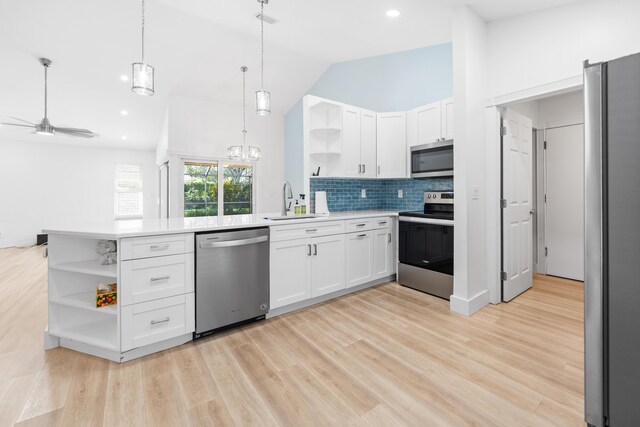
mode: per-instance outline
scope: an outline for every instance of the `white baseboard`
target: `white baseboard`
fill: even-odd
[[[450,300],[450,310],[457,313],[462,314],[466,316],[471,316],[484,307],[489,304],[489,294],[488,290],[484,290],[475,296],[470,299],[466,299],[460,298],[454,295],[451,295]]]
[[[21,248],[28,247],[32,246],[36,244],[36,238],[24,238],[22,239],[0,239],[0,249],[12,247],[16,247]]]

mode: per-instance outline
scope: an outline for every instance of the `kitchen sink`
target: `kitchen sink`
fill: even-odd
[[[282,221],[290,220],[309,219],[316,218],[319,216],[315,215],[296,215],[294,216],[280,216],[266,217],[263,219],[274,221]]]

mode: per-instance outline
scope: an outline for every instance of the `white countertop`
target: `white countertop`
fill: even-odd
[[[219,217],[204,217],[143,220],[126,220],[92,223],[59,224],[45,227],[42,233],[101,239],[117,239],[131,237],[149,236],[163,234],[184,233],[244,228],[281,226],[291,224],[337,220],[343,220],[383,216],[397,216],[399,212],[375,210],[371,211],[360,211],[338,212],[312,218],[299,218],[277,221],[265,219],[269,217],[276,217],[280,214],[268,214],[239,215]]]

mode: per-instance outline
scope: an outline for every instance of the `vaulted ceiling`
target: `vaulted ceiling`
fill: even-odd
[[[100,138],[89,141],[56,135],[55,142],[146,149],[156,146],[169,95],[179,95],[233,104],[241,103],[241,65],[248,65],[248,93],[259,88],[259,22],[255,17],[260,5],[254,0],[147,0],[147,61],[156,68],[156,95],[148,98],[131,94],[130,83],[121,81],[120,75],[130,75],[131,63],[140,60],[140,2],[132,0],[19,0],[0,0],[0,121],[10,121],[9,115],[35,122],[43,117],[43,71],[36,58],[46,56],[54,61],[49,74],[49,115],[53,125],[88,128],[100,134]],[[266,27],[265,87],[272,92],[273,111],[285,113],[332,63],[451,41],[451,9],[459,4],[468,3],[488,21],[572,2],[577,0],[271,0],[264,12],[279,21]],[[43,140],[41,136],[3,126],[0,130],[0,140]],[[402,12],[399,18],[389,20],[384,11],[394,8]]]

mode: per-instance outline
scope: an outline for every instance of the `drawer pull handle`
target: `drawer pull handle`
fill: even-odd
[[[386,225],[387,223],[387,221],[379,221],[378,224],[381,225]]]
[[[156,277],[150,279],[151,282],[155,282],[169,280],[170,278],[169,274],[168,276]]]
[[[170,245],[168,244],[165,244],[161,245],[152,245],[150,246],[150,250],[154,251],[159,250],[165,250],[169,249]]]
[[[423,263],[428,264],[430,264],[430,261],[426,260],[423,260]]]
[[[151,324],[153,325],[158,324],[165,323],[170,321],[170,317],[166,317],[166,318],[159,320],[151,320]]]
[[[363,234],[359,234],[355,237],[359,238],[363,238],[367,236],[367,234],[365,233]]]
[[[317,229],[307,229],[306,232],[308,233],[312,233],[317,231]]]
[[[366,225],[366,223],[361,223],[363,224],[356,224],[356,227],[360,227],[359,228],[367,226]]]

